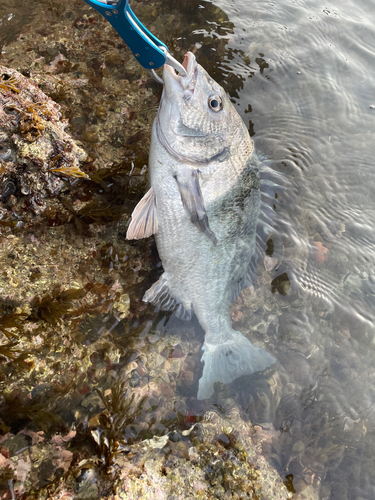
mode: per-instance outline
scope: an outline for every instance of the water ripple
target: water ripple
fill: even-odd
[[[285,174],[290,185],[280,196],[272,239],[281,241],[282,251],[278,253],[278,264],[269,277],[270,282],[285,272],[291,284],[290,293],[285,296],[262,290],[264,315],[275,314],[269,340],[279,364],[276,369],[280,387],[271,397],[262,385],[240,393],[244,407],[253,421],[262,423],[267,416],[280,431],[272,458],[279,464],[284,474],[292,474],[305,484],[314,484],[321,498],[353,500],[359,498],[371,500],[375,497],[375,485],[372,462],[375,455],[375,443],[371,434],[375,428],[374,356],[375,352],[375,167],[375,111],[370,106],[375,104],[375,11],[370,1],[358,3],[352,0],[327,4],[311,0],[272,3],[236,1],[236,11],[223,0],[214,2],[225,10],[235,27],[228,48],[234,48],[240,42],[251,63],[226,61],[226,71],[238,72],[244,79],[237,100],[244,119],[249,122],[257,150],[273,162],[273,168]],[[256,61],[260,56],[267,65],[262,72],[257,69]]]

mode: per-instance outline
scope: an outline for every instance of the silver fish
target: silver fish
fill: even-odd
[[[276,361],[271,355],[253,344],[239,332],[232,329],[229,309],[230,305],[244,287],[251,284],[251,267],[254,263],[257,250],[257,229],[261,207],[259,160],[245,125],[224,91],[197,62],[193,53],[187,53],[183,62],[188,75],[181,77],[170,66],[164,65],[164,89],[158,113],[153,126],[149,160],[150,188],[134,210],[127,234],[127,239],[138,239],[154,234],[164,270],[163,276],[146,292],[143,300],[165,310],[174,310],[179,317],[189,320],[194,312],[205,332],[204,352],[202,358],[204,365],[203,374],[199,382],[198,399],[207,399],[214,393],[214,382],[228,383],[241,376],[264,370]]]

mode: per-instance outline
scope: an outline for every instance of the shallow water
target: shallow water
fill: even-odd
[[[153,248],[125,245],[123,228],[110,223],[95,234],[96,241],[85,240],[87,228],[69,226],[66,233],[47,231],[47,239],[72,241],[84,252],[86,246],[96,248],[107,280],[103,289],[110,295],[113,274],[135,296],[131,318],[120,323],[93,308],[74,334],[88,351],[104,330],[112,335],[108,344],[104,339],[100,352],[91,353],[83,388],[78,383],[73,395],[69,393],[69,412],[61,401],[55,410],[70,422],[84,420],[89,397],[94,398],[94,386],[108,389],[110,377],[102,374],[119,372],[137,358],[131,352],[147,340],[149,353],[157,355],[158,341],[182,343],[182,351],[194,353],[182,369],[185,374],[195,373],[193,387],[181,379],[167,397],[164,378],[163,399],[175,416],[180,405],[190,415],[203,416],[208,409],[225,415],[235,404],[250,421],[271,431],[268,445],[263,447],[264,454],[298,493],[310,485],[318,498],[334,500],[372,500],[375,496],[375,479],[373,463],[375,457],[374,328],[375,301],[374,240],[375,130],[375,14],[371,2],[357,4],[348,1],[327,5],[318,1],[251,2],[243,1],[188,2],[181,7],[172,1],[157,7],[160,20],[176,8],[181,14],[178,34],[158,26],[160,38],[174,41],[175,56],[182,59],[184,51],[195,46],[197,59],[228,92],[248,127],[258,152],[273,169],[283,174],[285,190],[280,190],[271,244],[257,270],[258,280],[253,291],[233,306],[234,326],[264,347],[278,360],[267,376],[244,377],[227,389],[221,388],[209,402],[198,404],[193,397],[200,368],[199,359],[203,333],[195,321],[186,325],[175,318],[156,314],[149,307],[144,313],[140,301],[143,291],[158,276],[157,257]],[[34,2],[30,11],[17,13],[13,3],[3,7],[1,35],[8,43],[31,23],[39,7],[59,18],[51,2]],[[84,284],[90,267],[99,266],[96,259],[75,262]],[[131,256],[131,267],[125,272],[111,253],[116,246],[121,259],[121,251]],[[128,347],[126,337],[134,332],[138,345]],[[170,427],[165,420],[153,432],[165,433]],[[90,45],[90,56],[100,57],[101,48]],[[152,396],[149,405],[153,408],[164,403]],[[36,378],[30,386],[36,392],[41,388]],[[87,392],[86,403],[82,405],[78,395]],[[126,434],[130,441],[135,430],[128,428]],[[74,10],[65,17],[74,20]],[[156,111],[154,104],[146,119]]]
[[[372,499],[375,495],[375,480],[372,464],[375,453],[374,430],[374,304],[375,286],[374,263],[374,189],[375,74],[374,65],[375,31],[373,27],[374,11],[371,3],[341,2],[332,3],[300,1],[284,2],[217,2],[233,27],[226,33],[217,29],[218,35],[227,39],[225,56],[216,65],[216,77],[232,96],[253,137],[258,153],[271,160],[274,169],[285,174],[286,188],[282,194],[272,238],[275,244],[275,267],[271,272],[259,271],[261,276],[252,305],[251,314],[238,322],[242,332],[267,331],[263,337],[269,351],[277,358],[278,388],[270,387],[262,381],[244,381],[237,397],[253,423],[271,422],[280,433],[274,440],[268,455],[285,475],[292,474],[298,491],[311,482],[321,498],[338,499]],[[287,294],[270,283],[282,274],[292,282]],[[213,37],[216,28],[211,25],[195,33],[195,39],[204,45],[206,36]]]
[[[272,168],[284,173],[289,184],[281,197],[281,206],[277,211],[276,231],[272,237],[275,243],[276,268],[261,278],[268,291],[256,289],[256,315],[268,325],[266,336],[270,352],[277,358],[280,386],[277,391],[263,388],[261,383],[252,388],[250,398],[245,387],[240,397],[243,405],[248,404],[248,415],[253,422],[272,422],[280,432],[269,453],[284,473],[293,475],[296,484],[313,483],[322,498],[372,499],[375,495],[375,480],[372,463],[375,452],[374,433],[374,279],[374,171],[375,83],[374,60],[375,33],[372,22],[374,13],[371,3],[338,2],[327,5],[323,2],[216,2],[235,26],[227,47],[242,50],[242,61],[225,60],[218,66],[242,75],[244,79],[234,98],[246,123],[251,120],[250,127],[258,152],[273,160]],[[271,281],[285,272],[292,283],[288,294],[270,293]],[[242,329],[251,328],[254,320],[250,318],[250,324],[242,323]]]

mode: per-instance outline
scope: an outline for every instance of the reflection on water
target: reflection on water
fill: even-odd
[[[100,419],[113,448],[117,439],[129,443],[187,429],[210,409],[225,417],[235,408],[263,431],[263,453],[287,481],[290,488],[314,498],[337,500],[371,500],[375,497],[374,458],[374,329],[375,277],[374,205],[375,51],[374,13],[371,2],[344,2],[327,5],[319,1],[266,2],[217,2],[168,2],[152,11],[140,3],[133,11],[149,27],[155,22],[157,34],[181,60],[186,49],[194,49],[198,60],[227,91],[253,136],[258,153],[272,162],[272,168],[284,174],[286,189],[280,196],[274,232],[257,272],[258,282],[238,299],[232,309],[233,326],[255,341],[264,342],[278,362],[266,376],[244,377],[228,387],[218,387],[211,401],[200,403],[195,400],[203,335],[196,322],[186,323],[146,308],[140,298],[161,271],[152,243],[131,245],[124,240],[125,222],[118,221],[123,213],[129,214],[145,188],[144,165],[150,126],[161,89],[147,82],[105,29],[94,31],[98,18],[85,16],[87,6],[75,1],[60,14],[50,2],[36,2],[26,9],[18,3],[2,4],[0,37],[8,41],[32,22],[35,10],[42,9],[55,24],[64,19],[65,34],[77,36],[74,49],[64,40],[42,41],[53,32],[53,23],[35,33],[43,50],[30,42],[33,71],[50,72],[43,84],[71,121],[71,134],[83,141],[93,161],[87,166],[93,181],[82,188],[80,202],[90,202],[89,208],[77,209],[69,225],[56,214],[48,215],[49,228],[32,227],[24,233],[7,233],[2,243],[3,261],[1,317],[18,321],[13,327],[26,347],[23,353],[7,352],[18,362],[4,362],[1,381],[4,387],[1,432],[15,435],[26,426],[29,437],[7,437],[10,456],[42,438],[37,431],[66,434],[74,423],[78,427],[74,450],[80,461],[99,451],[88,438]],[[108,409],[122,410],[115,396],[122,387],[121,377],[128,378],[127,402],[132,390],[147,391],[148,397],[117,436],[111,434]],[[4,51],[13,50],[15,67],[24,67],[11,43]],[[64,321],[51,320],[51,313],[63,315]],[[60,87],[52,87],[53,78],[58,79]],[[134,176],[129,177],[133,160],[135,165]],[[169,29],[159,19],[169,19]]]
[[[37,8],[37,3],[30,4],[29,2],[13,0],[9,0],[2,3],[0,7],[0,42],[3,46],[16,38],[24,30],[26,25],[31,22],[36,14]]]
[[[319,491],[320,498],[374,498],[375,480],[371,463],[375,453],[373,437],[375,419],[373,382],[374,336],[374,205],[372,193],[375,178],[373,166],[374,146],[371,136],[374,130],[375,118],[372,109],[375,81],[373,72],[375,35],[369,20],[373,14],[370,6],[357,6],[348,2],[328,8],[320,2],[264,3],[238,3],[230,7],[223,2],[216,2],[228,15],[235,27],[229,47],[240,47],[253,62],[260,53],[270,67],[254,74],[251,80],[245,80],[237,101],[245,119],[245,110],[250,102],[255,144],[259,150],[274,160],[274,168],[285,173],[291,185],[283,196],[273,239],[282,242],[282,255],[277,255],[277,264],[271,272],[259,271],[264,288],[256,288],[248,323],[242,320],[241,327],[249,332],[262,326],[274,347],[273,355],[278,359],[277,376],[271,385],[260,380],[249,390],[245,381],[238,397],[253,422],[272,422],[276,430],[268,456],[287,474],[293,474],[296,489],[311,484]],[[292,282],[286,296],[279,287],[285,276]]]
[[[293,475],[295,488],[300,491],[310,484],[321,498],[373,498],[375,485],[372,463],[375,452],[373,440],[374,424],[373,360],[374,356],[374,237],[373,232],[374,144],[372,138],[375,121],[373,110],[375,81],[373,72],[375,33],[369,20],[373,14],[370,4],[359,7],[349,2],[327,8],[324,4],[313,2],[272,3],[256,2],[231,3],[216,1],[234,27],[225,34],[211,26],[193,32],[193,39],[203,44],[213,35],[219,44],[225,38],[225,53],[215,60],[215,77],[229,92],[253,135],[258,152],[274,160],[272,167],[284,173],[290,185],[282,196],[275,232],[272,237],[276,247],[263,269],[259,269],[259,281],[254,294],[236,304],[237,327],[254,338],[266,336],[279,363],[272,380],[243,381],[232,388],[253,423],[273,423],[275,430],[268,456],[285,475]]]

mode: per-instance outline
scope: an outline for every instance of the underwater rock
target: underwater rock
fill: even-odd
[[[50,199],[57,196],[63,189],[69,187],[78,178],[89,178],[80,168],[80,163],[86,160],[87,155],[65,131],[68,122],[61,119],[60,106],[42,92],[32,78],[27,78],[15,70],[0,66],[0,208],[19,221],[32,222],[37,215],[43,215],[48,208]]]
[[[149,440],[132,447],[132,454],[118,456],[117,465],[120,472],[114,487],[116,493],[112,498],[134,499],[139,498],[200,498],[204,499],[227,498],[261,498],[265,500],[286,500],[292,497],[276,471],[261,455],[261,444],[256,444],[257,431],[242,420],[238,412],[234,410],[230,415],[229,421],[233,427],[228,428],[228,420],[222,418],[214,412],[207,412],[204,421],[193,426],[187,432],[183,432],[183,440],[176,443],[169,439],[167,435]]]

